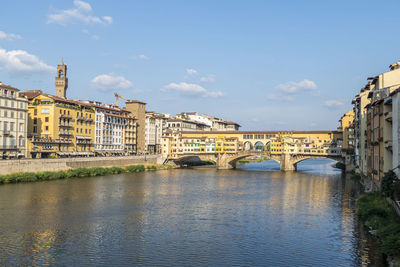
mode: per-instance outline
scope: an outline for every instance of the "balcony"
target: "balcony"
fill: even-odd
[[[3,136],[7,136],[10,135],[10,131],[8,130],[3,130]]]
[[[59,139],[43,138],[33,137],[29,140],[33,143],[62,143],[60,144],[67,143],[72,143],[72,140],[70,139],[65,139],[61,138]]]
[[[63,131],[59,131],[59,136],[73,136],[73,133],[71,132]]]
[[[72,127],[74,126],[70,123],[66,122],[59,122],[59,126],[64,127]]]
[[[64,114],[59,114],[59,118],[72,119],[72,116]]]
[[[16,145],[7,145],[9,146],[5,145],[7,146],[0,146],[0,150],[17,150],[18,149]]]

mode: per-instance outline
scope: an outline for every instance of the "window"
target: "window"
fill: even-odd
[[[49,126],[45,126],[45,131],[48,131],[49,130]]]
[[[34,118],[33,123],[33,124],[37,124],[37,118]]]
[[[37,126],[33,126],[33,133],[37,133]]]
[[[20,119],[23,119],[24,117],[24,116],[23,112],[20,112]]]
[[[34,109],[34,115],[37,115],[37,109]]]
[[[45,122],[49,122],[49,117],[45,117]]]

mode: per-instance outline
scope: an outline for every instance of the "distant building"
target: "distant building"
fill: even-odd
[[[342,116],[340,120],[339,119],[340,125],[338,129],[342,134],[342,146],[341,150],[342,156],[345,160],[346,168],[348,170],[354,168],[355,163],[354,152],[355,147],[354,124],[354,110],[350,110]]]
[[[208,115],[203,114],[201,115],[196,112],[183,112],[181,113],[176,115],[176,118],[180,119],[193,121],[198,122],[199,122],[208,126],[203,130],[220,131],[235,131],[239,130],[240,126],[239,124],[231,121],[228,121]]]
[[[19,89],[4,84],[0,82],[0,158],[17,158],[26,157],[27,153],[26,148],[27,131],[28,119],[27,113],[28,109],[28,101],[26,97],[19,94]]]
[[[163,133],[166,128],[166,123],[168,119],[168,114],[159,113],[155,112],[146,112],[145,131],[145,145],[147,153],[161,153],[161,140]]]
[[[146,103],[141,101],[135,100],[127,100],[126,103],[126,110],[129,111],[132,116],[135,117],[136,121],[136,152],[139,153],[144,153],[146,150],[146,145],[145,147],[146,141],[146,131],[145,127],[146,123]]]

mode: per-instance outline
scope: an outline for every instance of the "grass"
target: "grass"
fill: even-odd
[[[368,193],[360,196],[357,201],[357,214],[363,223],[370,228],[376,231],[376,234],[381,241],[381,251],[386,254],[391,256],[398,257],[400,256],[400,220],[393,207],[387,202],[386,198],[377,193]]]
[[[71,169],[63,171],[55,171],[31,172],[17,173],[4,175],[0,175],[0,184],[24,183],[29,182],[44,181],[75,178],[91,177],[108,175],[124,173],[133,173],[146,171],[153,171],[163,169],[170,169],[175,167],[167,165],[131,165],[124,167],[101,167],[83,168]]]

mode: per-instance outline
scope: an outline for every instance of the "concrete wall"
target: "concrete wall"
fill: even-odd
[[[0,160],[0,175],[5,174],[21,172],[55,171],[86,167],[102,167],[123,166],[139,164],[162,164],[163,162],[161,155],[147,155],[145,156],[134,156],[112,157],[79,158],[48,159],[33,159],[11,160]]]

